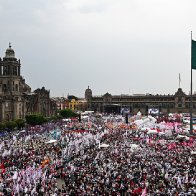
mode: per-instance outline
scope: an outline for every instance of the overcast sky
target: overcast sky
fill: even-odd
[[[84,91],[89,85],[93,92],[93,95],[102,95],[108,92],[114,95],[121,94],[136,94],[140,93],[165,94],[173,94],[177,91],[179,84],[178,85],[179,72],[181,75],[181,87],[185,93],[189,93],[190,89],[190,67],[191,37],[190,32],[193,31],[193,39],[196,39],[196,0],[13,0],[0,0],[0,57],[4,57],[9,42],[11,42],[17,58],[21,59],[22,73],[28,85],[34,90],[43,86],[51,91],[51,96],[65,96],[69,93],[80,97],[84,97]],[[196,91],[196,71],[193,71],[193,90]]]

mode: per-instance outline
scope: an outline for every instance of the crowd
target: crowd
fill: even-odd
[[[10,133],[5,136],[0,138],[0,195],[9,195],[13,196],[40,195],[54,196],[61,195],[109,195],[131,195],[135,196],[140,195],[145,196],[172,195],[196,195],[196,143],[194,138],[183,135],[183,126],[174,122],[170,123],[169,128],[160,123],[157,123],[155,119],[151,117],[141,120],[135,121],[134,126],[127,125],[122,117],[111,116],[97,118],[90,117],[82,122],[75,121],[73,122],[65,121],[49,123],[41,126],[29,127],[24,130]],[[149,132],[153,129],[159,130],[156,132]]]

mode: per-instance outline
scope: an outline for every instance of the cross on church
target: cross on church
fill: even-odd
[[[11,48],[11,43],[9,41],[9,48]]]

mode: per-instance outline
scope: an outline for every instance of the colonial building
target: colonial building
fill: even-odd
[[[8,49],[7,49],[5,53],[5,56],[2,61],[2,59],[0,59],[0,120],[11,120],[19,118],[24,118],[26,111],[26,101],[24,97],[24,93],[30,93],[31,89],[25,82],[25,80],[21,75],[21,70],[20,58],[18,61],[15,57],[15,53],[13,49],[12,49],[10,44]]]
[[[31,88],[25,83],[25,79],[21,75],[21,66],[20,59],[15,58],[15,53],[10,44],[8,48],[5,53],[5,58],[4,56],[2,60],[0,57],[0,121],[7,121],[16,119],[20,118],[24,119],[26,114],[29,113],[37,112],[41,113],[46,116],[50,116],[52,107],[50,107],[51,101],[50,103],[49,92],[42,88],[34,91],[34,93],[31,93]]]
[[[57,110],[63,110],[68,108],[69,106],[69,100],[64,97],[52,97],[54,98],[50,98],[52,99],[54,103],[56,103]]]
[[[25,95],[26,103],[26,114],[39,113],[46,117],[55,115],[57,111],[57,106],[55,102],[51,99],[50,98],[50,91],[45,89],[43,86],[41,89],[37,88],[34,92],[30,93],[26,93]]]
[[[57,109],[59,110],[70,109],[74,111],[85,111],[87,108],[87,101],[83,98],[79,98],[73,95],[68,95],[67,98],[63,97],[54,97],[52,98],[55,103],[56,101]]]
[[[150,94],[144,95],[112,95],[109,93],[107,93],[102,96],[93,96],[92,94],[92,90],[88,88],[85,92],[85,99],[87,100],[88,110],[92,110],[100,112],[114,113],[119,113],[124,109],[128,110],[130,113],[135,114],[139,111],[144,114],[148,114],[150,109],[155,109],[161,113],[165,114],[168,113],[189,113],[190,99],[190,95],[186,95],[182,90],[180,87],[175,94],[171,95],[158,95],[160,94],[154,95]],[[196,113],[196,95],[193,95],[193,113]]]

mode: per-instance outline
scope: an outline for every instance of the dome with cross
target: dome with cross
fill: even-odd
[[[15,58],[15,53],[13,49],[11,47],[11,43],[9,43],[9,48],[6,50],[5,54],[5,58]]]

